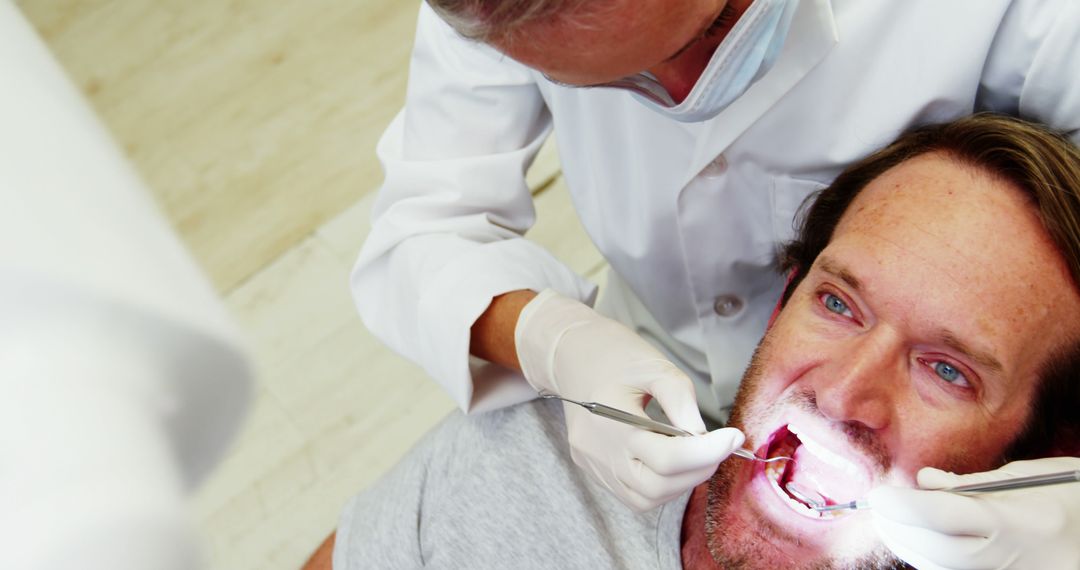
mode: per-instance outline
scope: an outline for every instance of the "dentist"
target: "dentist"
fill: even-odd
[[[575,462],[636,510],[651,509],[706,479],[743,440],[733,428],[707,432],[701,413],[717,424],[725,422],[743,371],[785,284],[772,263],[777,246],[793,236],[793,221],[802,202],[850,164],[913,125],[951,120],[983,109],[1051,124],[1080,142],[1080,86],[1071,73],[1080,54],[1080,4],[1069,0],[995,0],[876,2],[849,0],[430,0],[421,7],[405,105],[377,146],[387,176],[375,207],[373,225],[351,278],[356,304],[365,324],[394,350],[417,361],[467,412],[483,411],[525,401],[543,390],[641,412],[654,398],[673,423],[700,436],[666,439],[567,408],[567,428]],[[557,139],[563,173],[580,220],[611,268],[602,306],[594,310],[596,288],[523,236],[536,216],[522,175],[552,129]],[[1052,552],[1060,564],[1075,568],[1080,552],[1080,510],[1071,487],[1055,489],[1066,508],[1063,531],[1031,532],[1006,551]],[[959,550],[948,536],[956,521],[906,515],[903,522],[945,539],[927,542],[900,539],[909,553],[926,543]],[[999,568],[1025,558],[985,555],[975,564],[939,567]],[[920,506],[924,515],[945,507],[929,493]],[[1000,508],[1025,517],[1023,500]],[[933,561],[926,552],[909,557]]]

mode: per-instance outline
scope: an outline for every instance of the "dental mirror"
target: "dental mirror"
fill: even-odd
[[[826,506],[826,501],[820,494],[802,487],[793,482],[789,482],[785,485],[785,489],[794,497],[798,500],[806,504],[814,510],[818,510]]]

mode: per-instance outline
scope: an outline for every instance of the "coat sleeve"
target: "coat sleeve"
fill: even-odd
[[[1067,134],[1076,144],[1080,144],[1080,82],[1076,73],[1080,59],[1080,3],[1073,0],[1015,0],[1007,10],[994,40],[983,74],[979,94],[979,108],[1018,116],[1046,124]]]
[[[534,80],[533,72],[488,47],[461,38],[422,3],[411,66],[405,106],[381,138],[376,151],[386,174],[374,208],[372,228],[350,278],[354,299],[365,326],[391,348],[422,366],[465,411],[480,411],[514,404],[535,396],[521,375],[469,357],[469,328],[496,295],[515,290],[551,288],[591,304],[596,288],[523,235],[534,222],[535,212],[524,174],[550,130],[551,119]]]

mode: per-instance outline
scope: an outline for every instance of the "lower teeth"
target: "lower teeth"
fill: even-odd
[[[781,482],[788,466],[786,462],[774,462],[764,465],[764,472],[774,490],[792,509],[809,518],[829,520],[844,515],[845,511],[830,511],[822,512],[814,510],[807,502],[797,498],[782,487]],[[791,456],[796,448],[784,449],[789,446],[779,446],[771,451],[770,456],[786,455]]]

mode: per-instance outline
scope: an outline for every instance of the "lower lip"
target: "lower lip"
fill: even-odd
[[[823,524],[833,523],[839,518],[832,513],[819,513],[793,499],[765,474],[764,469],[756,465],[750,484],[750,495],[759,505],[769,518],[786,526],[807,526],[817,529]]]
[[[804,517],[820,522],[830,522],[849,513],[849,511],[840,510],[823,512],[814,510],[801,501],[794,498],[791,493],[786,491],[780,487],[779,483],[766,473],[765,469],[761,469],[755,476],[761,478],[768,486],[772,490],[774,495],[778,498],[792,511]]]

